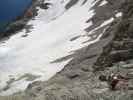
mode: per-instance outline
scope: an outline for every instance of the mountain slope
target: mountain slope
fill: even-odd
[[[85,21],[88,22],[92,21],[93,24],[85,29],[92,40],[99,36],[100,33],[103,33],[99,41],[95,43],[77,50],[75,51],[73,55],[72,54],[73,59],[65,66],[62,71],[57,73],[54,77],[45,82],[38,81],[34,82],[28,86],[25,92],[11,96],[7,97],[10,99],[25,100],[82,100],[100,100],[98,99],[107,100],[131,100],[133,92],[132,88],[124,89],[121,88],[116,91],[113,91],[109,90],[108,85],[106,82],[102,82],[98,80],[99,75],[103,74],[107,75],[111,73],[111,72],[116,73],[114,72],[121,73],[124,75],[128,75],[128,77],[130,77],[129,83],[129,87],[133,87],[132,80],[132,57],[132,44],[133,46],[132,39],[132,17],[133,11],[132,13],[133,4],[132,0],[117,0],[111,1],[113,0],[107,0],[106,2],[104,0],[100,0],[96,1],[91,9],[93,9],[95,13],[91,19]],[[58,59],[54,62],[58,62],[66,60],[66,59],[72,57],[68,56],[61,59]],[[89,43],[89,41],[85,41],[85,43]],[[91,35],[88,33],[93,33],[93,35]],[[118,70],[118,64],[120,68]],[[109,24],[107,26],[107,23],[111,23]],[[90,30],[95,29],[92,31]],[[76,38],[71,39],[72,40]]]
[[[85,42],[90,39],[84,29],[92,25],[92,22],[86,23],[86,21],[94,15],[94,14],[93,10],[92,10],[88,12],[89,8],[93,5],[92,2],[94,0],[89,0],[83,5],[81,4],[85,1],[83,0],[79,0],[78,2],[74,3],[72,1],[72,5],[70,5],[71,1],[53,0],[48,1],[44,1],[51,4],[50,6],[49,4],[49,9],[45,10],[38,7],[38,15],[32,20],[28,22],[28,25],[32,25],[33,29],[32,28],[28,34],[25,29],[15,35],[11,36],[10,39],[6,40],[2,43],[0,45],[0,60],[1,58],[0,65],[0,76],[1,84],[0,82],[1,95],[14,93],[15,92],[20,91],[25,89],[29,83],[39,80],[43,80],[43,81],[47,80],[63,69],[66,64],[73,58],[72,56],[65,60],[61,62],[53,62],[60,58],[65,56],[72,55],[73,55],[74,51],[98,40],[100,36],[100,34],[97,38],[90,42]],[[28,80],[26,79],[30,76],[35,76],[36,78],[32,80]],[[70,41],[70,40],[75,37],[80,37],[72,41]],[[29,35],[26,37],[24,36]]]

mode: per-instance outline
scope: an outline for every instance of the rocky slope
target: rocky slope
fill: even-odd
[[[101,29],[96,31],[96,36],[102,32],[100,31],[104,31],[104,33],[100,40],[96,43],[83,48],[74,52],[76,53],[72,55],[75,58],[67,64],[64,69],[51,79],[49,81],[45,82],[38,81],[33,83],[28,86],[26,91],[23,93],[14,94],[13,96],[5,97],[1,97],[1,99],[0,100],[132,100],[133,92],[132,88],[124,89],[122,87],[116,91],[110,91],[106,82],[102,82],[98,80],[99,75],[103,74],[107,75],[113,72],[114,73],[121,73],[126,76],[130,77],[129,83],[129,87],[133,87],[133,31],[133,1],[131,0],[106,0],[109,2],[103,6],[98,6],[102,1],[103,0],[99,0],[94,6],[92,9],[95,9],[96,14],[95,14],[91,20],[93,21],[94,25],[84,30],[88,31],[96,27],[102,23],[107,19],[113,17],[115,20],[104,30]],[[124,16],[120,17],[117,17],[116,14],[118,12],[122,12]],[[95,38],[94,34],[93,37]],[[63,59],[58,60],[59,61]]]

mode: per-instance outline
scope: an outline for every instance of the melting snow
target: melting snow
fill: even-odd
[[[89,26],[93,24],[91,23],[85,23],[88,19],[92,17],[94,13],[93,11],[88,11],[88,9],[93,5],[91,4],[93,0],[88,0],[88,2],[83,6],[81,6],[83,0],[81,0],[75,5],[70,9],[67,12],[65,9],[65,5],[64,3],[68,2],[68,0],[64,1],[60,0],[50,0],[54,4],[47,10],[43,10],[38,8],[39,10],[39,15],[35,18],[36,19],[31,21],[27,24],[32,24],[34,28],[32,30],[27,37],[23,38],[22,35],[25,34],[25,30],[24,30],[13,36],[2,44],[0,44],[0,89],[7,85],[6,81],[9,81],[10,77],[11,76],[15,78],[18,78],[27,73],[29,73],[34,75],[38,75],[42,76],[36,80],[43,80],[43,81],[47,80],[63,69],[64,67],[72,58],[66,61],[65,61],[58,63],[53,63],[51,64],[50,62],[62,57],[69,55],[73,52],[72,51],[83,47],[91,43],[98,41],[99,37],[97,40],[84,44],[81,44],[90,38],[86,37],[82,37],[74,41],[70,41],[70,39],[76,36],[81,35],[85,35],[86,34],[84,30],[84,29]],[[6,91],[2,91],[0,95],[6,95],[14,93],[25,89],[30,82],[25,80],[27,79],[23,79],[18,81],[11,84],[11,88]],[[105,25],[111,21],[109,20],[102,24]]]
[[[111,18],[105,21],[100,25],[94,29],[89,32],[88,34],[92,34],[97,30],[111,23],[112,21],[113,23],[114,18]]]
[[[99,6],[103,6],[107,4],[108,2],[105,0],[103,0],[100,4]]]

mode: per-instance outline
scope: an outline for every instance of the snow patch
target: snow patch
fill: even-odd
[[[115,16],[117,17],[121,17],[123,15],[122,12],[118,12]]]
[[[27,37],[23,38],[21,37],[24,33],[25,35],[25,30],[24,30],[13,36],[3,44],[0,44],[0,88],[2,92],[1,93],[0,95],[9,95],[15,92],[21,91],[24,90],[31,81],[28,81],[24,79],[18,81],[11,84],[11,88],[6,91],[2,91],[2,90],[7,84],[6,82],[10,80],[10,76],[12,76],[17,79],[27,73],[42,76],[34,81],[41,80],[45,81],[54,76],[57,72],[61,71],[64,67],[72,58],[69,59],[65,61],[58,63],[49,63],[59,58],[69,55],[75,50],[83,47],[95,42],[99,40],[100,36],[95,40],[88,43],[86,43],[82,44],[90,38],[86,36],[77,39],[74,41],[70,41],[70,39],[76,36],[82,35],[86,35],[85,28],[92,25],[92,23],[86,23],[86,21],[94,15],[94,11],[92,10],[88,12],[88,8],[91,8],[92,4],[91,4],[93,0],[88,0],[86,4],[82,6],[81,5],[83,1],[84,0],[82,0],[78,3],[66,11],[65,8],[65,4],[62,4],[68,2],[68,0],[66,2],[61,0],[51,0],[49,1],[53,4],[51,8],[47,10],[43,10],[39,8],[39,15],[33,20],[28,23],[33,25],[33,29],[32,30]],[[100,27],[106,25],[112,21],[112,19],[105,21]]]
[[[92,34],[97,30],[109,24],[114,21],[114,18],[113,17],[105,21],[100,25],[96,28],[90,31],[88,34]]]
[[[105,0],[103,0],[100,4],[99,6],[103,6],[107,4],[108,2]]]

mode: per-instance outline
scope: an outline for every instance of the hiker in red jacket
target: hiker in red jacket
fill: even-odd
[[[108,76],[108,77],[104,75],[102,75],[98,78],[100,79],[98,80],[105,81],[108,83],[110,89],[113,90],[119,89],[123,88],[123,89],[127,87],[128,87],[128,79],[125,77],[119,74],[112,74]]]

